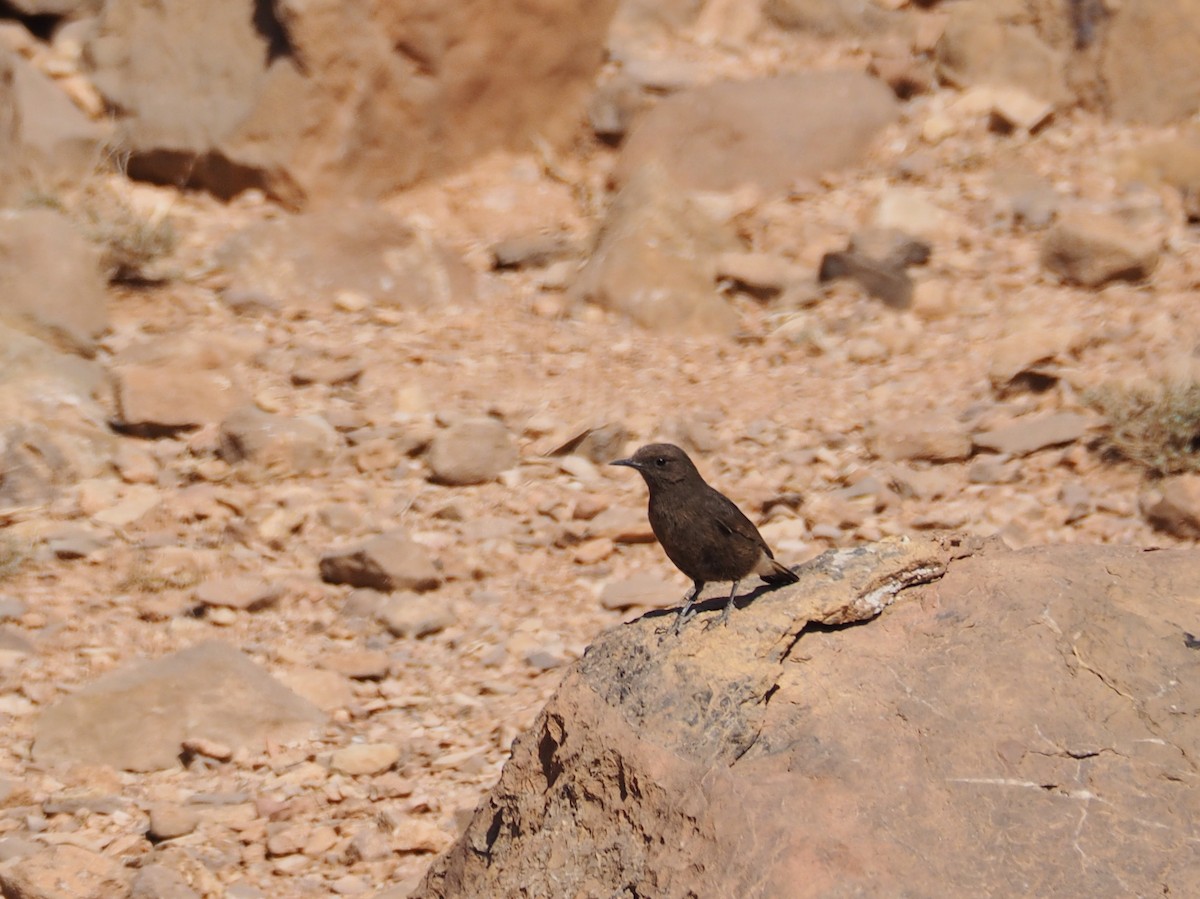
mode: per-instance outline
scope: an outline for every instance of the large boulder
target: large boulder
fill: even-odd
[[[377,196],[499,147],[527,147],[534,136],[560,142],[575,127],[579,108],[602,58],[604,34],[616,0],[513,0],[492,4],[448,4],[424,0],[371,4],[291,0],[265,3],[254,0],[109,0],[85,50],[96,85],[112,107],[122,111],[120,135],[130,152],[129,174],[157,181],[197,184],[225,197],[254,186],[296,206],[308,199],[344,195]]]
[[[1200,691],[1194,633],[1200,622],[1200,552],[1063,546],[1012,552],[998,544],[941,539],[899,540],[824,555],[802,569],[796,586],[757,593],[724,627],[712,626],[720,602],[709,602],[678,638],[657,613],[603,634],[571,670],[536,722],[516,743],[498,785],[478,809],[458,843],[434,863],[414,896],[856,896],[1049,895],[1067,897],[1188,894],[1200,870],[1193,851],[1200,811],[1195,762],[1200,746]]]
[[[895,120],[899,110],[890,90],[881,82],[857,71],[803,72],[743,81],[726,81],[682,91],[662,101],[639,121],[623,148],[613,174],[620,185],[649,163],[656,163],[670,170],[674,183],[687,190],[724,191],[749,183],[769,192],[786,192],[797,179],[814,179],[829,171],[855,164],[864,157],[883,128]]]

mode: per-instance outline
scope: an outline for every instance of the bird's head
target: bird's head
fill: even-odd
[[[630,467],[638,470],[650,487],[684,482],[700,478],[698,471],[686,453],[676,445],[663,443],[643,445],[631,457],[614,461],[609,464]]]

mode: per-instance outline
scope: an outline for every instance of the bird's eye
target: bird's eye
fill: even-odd
[[[667,459],[664,457],[658,457],[655,461],[655,465],[660,468],[667,466]]]

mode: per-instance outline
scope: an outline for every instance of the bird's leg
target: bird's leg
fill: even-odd
[[[700,594],[705,583],[701,581],[694,581],[694,587],[677,616],[674,628],[674,633],[678,635],[687,618],[693,604]]]
[[[734,608],[737,591],[740,581],[735,580],[732,585],[729,597],[718,622],[722,625],[726,625],[729,619],[731,609]]]

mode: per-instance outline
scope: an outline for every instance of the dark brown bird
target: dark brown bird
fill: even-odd
[[[686,453],[673,444],[649,444],[638,449],[632,457],[615,461],[609,464],[632,467],[642,475],[649,489],[648,518],[655,536],[674,565],[693,580],[694,587],[676,619],[675,630],[677,634],[692,606],[707,582],[732,581],[732,588],[720,620],[727,622],[741,580],[753,574],[773,586],[796,582],[798,575],[774,559],[771,550],[754,525],[731,500],[706,483]]]

